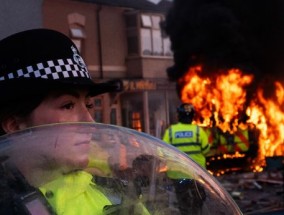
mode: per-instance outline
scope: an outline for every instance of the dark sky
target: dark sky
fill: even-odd
[[[232,68],[240,68],[247,73],[253,73],[255,77],[255,82],[259,84],[263,83],[268,84],[282,77],[282,73],[284,69],[284,0],[175,0],[172,8],[169,12],[164,26],[167,33],[170,37],[174,54],[174,65],[167,70],[170,80],[176,81],[180,77],[187,71],[188,67],[200,64],[204,65],[206,75],[213,75],[218,73],[221,69]]]

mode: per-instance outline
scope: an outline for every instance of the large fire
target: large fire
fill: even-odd
[[[244,74],[240,69],[231,69],[213,77],[202,77],[202,66],[197,66],[189,69],[187,73],[183,77],[179,79],[179,86],[181,86],[181,98],[182,102],[188,102],[194,105],[198,116],[195,122],[200,125],[210,127],[217,127],[224,132],[228,132],[232,134],[237,131],[239,127],[246,128],[251,125],[255,126],[259,131],[258,141],[259,149],[257,161],[264,161],[264,157],[275,156],[284,156],[284,150],[284,86],[279,82],[275,82],[275,90],[273,98],[266,98],[264,95],[264,89],[258,89],[253,98],[247,101],[247,92],[254,79],[253,75]]]

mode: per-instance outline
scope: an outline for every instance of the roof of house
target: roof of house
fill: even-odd
[[[162,0],[160,1],[156,4],[147,0],[75,0],[78,1],[85,2],[102,5],[106,5],[118,7],[123,7],[128,8],[135,9],[147,12],[159,12],[166,13],[171,6],[172,3],[171,0]]]

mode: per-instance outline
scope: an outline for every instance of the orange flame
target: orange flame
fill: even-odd
[[[196,109],[197,115],[195,123],[201,125],[210,127],[215,126],[219,128],[224,132],[229,132],[232,134],[237,131],[238,127],[246,125],[253,124],[260,132],[258,142],[260,150],[259,157],[262,161],[266,156],[284,155],[284,113],[283,109],[284,99],[284,86],[279,82],[275,82],[275,99],[269,98],[265,98],[263,94],[264,89],[259,89],[256,93],[256,97],[251,101],[246,101],[247,92],[246,90],[253,81],[253,75],[243,74],[241,70],[237,69],[231,69],[215,77],[202,77],[202,66],[190,67],[188,71],[183,77],[179,79],[178,83],[181,88],[181,98],[182,102],[192,103]],[[245,123],[241,118],[245,112],[248,118]]]
[[[259,89],[257,93],[257,99],[251,103],[250,107],[247,110],[247,112],[250,117],[249,122],[255,124],[257,128],[261,131],[259,139],[260,153],[261,157],[268,156],[280,156],[284,154],[283,139],[284,141],[284,113],[283,109],[284,99],[284,89],[280,82],[275,82],[275,88],[276,86],[275,94],[276,100],[264,98],[263,93],[263,89]]]
[[[217,127],[221,128],[222,131],[228,131],[233,132],[237,130],[238,118],[239,113],[243,111],[246,98],[246,92],[243,88],[251,83],[253,78],[251,75],[242,75],[240,70],[234,69],[229,70],[227,74],[217,76],[216,80],[212,80],[208,78],[203,79],[197,74],[202,72],[202,67],[198,67],[190,68],[187,74],[179,80],[179,83],[183,85],[181,96],[181,101],[192,103],[203,121],[199,121],[196,123],[208,126],[212,126],[212,117],[214,118]]]

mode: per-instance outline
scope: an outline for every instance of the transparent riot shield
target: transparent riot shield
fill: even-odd
[[[121,127],[95,123],[66,123],[48,125],[32,128],[9,135],[1,136],[0,143],[1,178],[0,183],[0,214],[35,214],[39,215],[52,214],[76,215],[81,214],[87,215],[100,214],[146,215],[187,214],[242,214],[238,207],[229,195],[213,176],[175,148],[154,137],[141,132]]]

